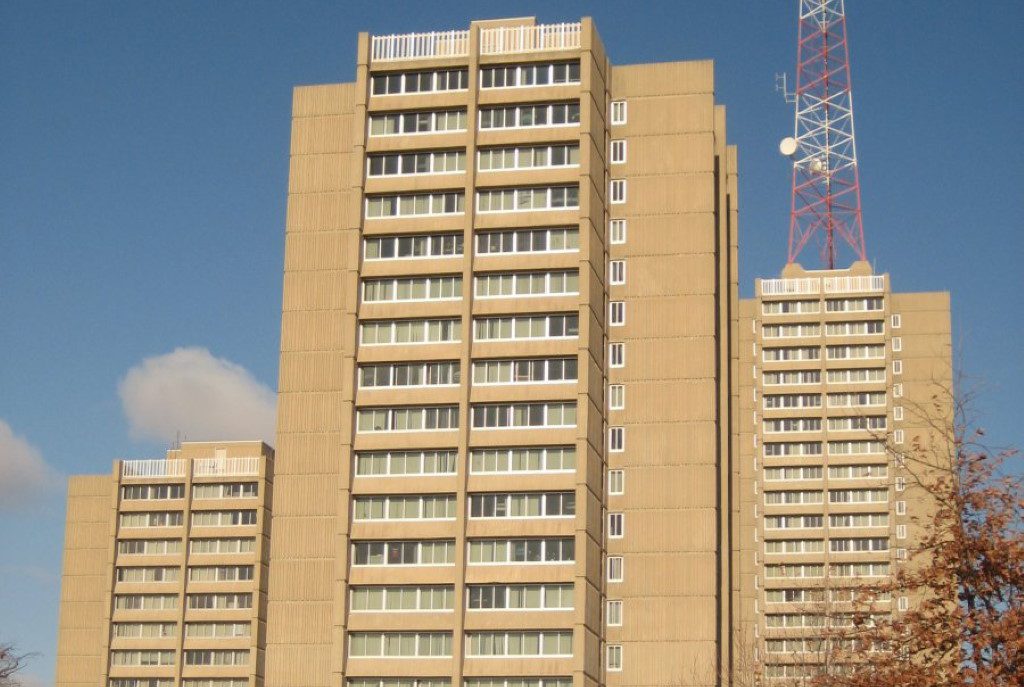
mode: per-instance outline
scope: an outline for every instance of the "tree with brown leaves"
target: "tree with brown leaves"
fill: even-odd
[[[1020,459],[1015,450],[988,450],[982,432],[967,430],[962,404],[958,404],[952,436],[934,449],[915,441],[905,460],[917,466],[918,487],[936,501],[932,516],[921,522],[921,538],[905,564],[886,582],[865,587],[853,615],[853,626],[830,629],[826,638],[834,669],[813,679],[812,684],[822,687],[1002,687],[1024,685],[1024,488],[1020,475],[1007,472],[1008,462]],[[909,610],[878,616],[874,599],[908,597]],[[933,423],[933,429],[941,430],[942,421]]]
[[[17,678],[17,674],[24,668],[30,655],[19,653],[13,644],[3,643],[0,646],[0,687],[16,687],[21,683]]]

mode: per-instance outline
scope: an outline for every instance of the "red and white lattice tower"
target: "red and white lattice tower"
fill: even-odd
[[[788,253],[788,262],[793,263],[813,238],[819,245],[823,262],[828,269],[835,269],[841,242],[851,248],[857,260],[866,260],[855,139],[849,56],[843,0],[800,0],[800,12],[795,93],[795,136],[783,140],[779,150],[793,159],[792,203]]]

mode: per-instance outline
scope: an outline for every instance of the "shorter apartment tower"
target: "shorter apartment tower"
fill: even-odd
[[[61,687],[256,687],[262,684],[266,577],[273,467],[273,449],[258,441],[239,442],[190,442],[168,452],[164,460],[115,460],[113,475],[79,476],[70,478],[60,611],[56,684]]]
[[[845,670],[829,664],[825,630],[847,623],[857,585],[884,579],[906,562],[921,534],[916,528],[933,506],[916,478],[928,479],[930,467],[921,463],[921,454],[944,439],[951,402],[951,353],[948,293],[892,294],[888,275],[874,275],[866,262],[858,262],[846,270],[807,271],[795,264],[787,266],[781,279],[758,279],[755,298],[741,302],[740,376],[741,451],[741,588],[746,599],[740,621],[746,623],[752,665],[759,665],[767,685],[797,683],[824,670]],[[874,600],[874,608],[881,614],[905,612],[915,600],[895,594]]]

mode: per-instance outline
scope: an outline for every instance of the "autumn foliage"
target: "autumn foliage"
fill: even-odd
[[[983,432],[966,433],[961,422],[941,452],[915,445],[906,458],[918,463],[919,487],[935,500],[936,510],[922,525],[921,539],[890,580],[865,589],[851,626],[834,629],[828,638],[830,670],[810,681],[818,687],[1000,687],[1024,685],[1024,608],[1021,603],[1024,586],[1024,495],[1016,451],[991,451],[982,444]],[[892,597],[907,596],[911,601],[909,611],[872,619],[871,599],[883,598],[879,593]]]

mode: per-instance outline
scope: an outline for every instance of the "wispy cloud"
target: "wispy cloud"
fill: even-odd
[[[40,451],[23,437],[16,435],[8,423],[0,419],[0,511],[14,512],[40,502],[38,498],[58,488],[62,483],[62,477],[44,459]]]
[[[178,437],[190,440],[234,440],[261,439],[271,444],[274,440],[276,407],[274,392],[256,379],[243,367],[223,358],[216,358],[204,347],[179,348],[168,354],[147,358],[129,370],[118,386],[124,412],[134,436],[168,442]]]

